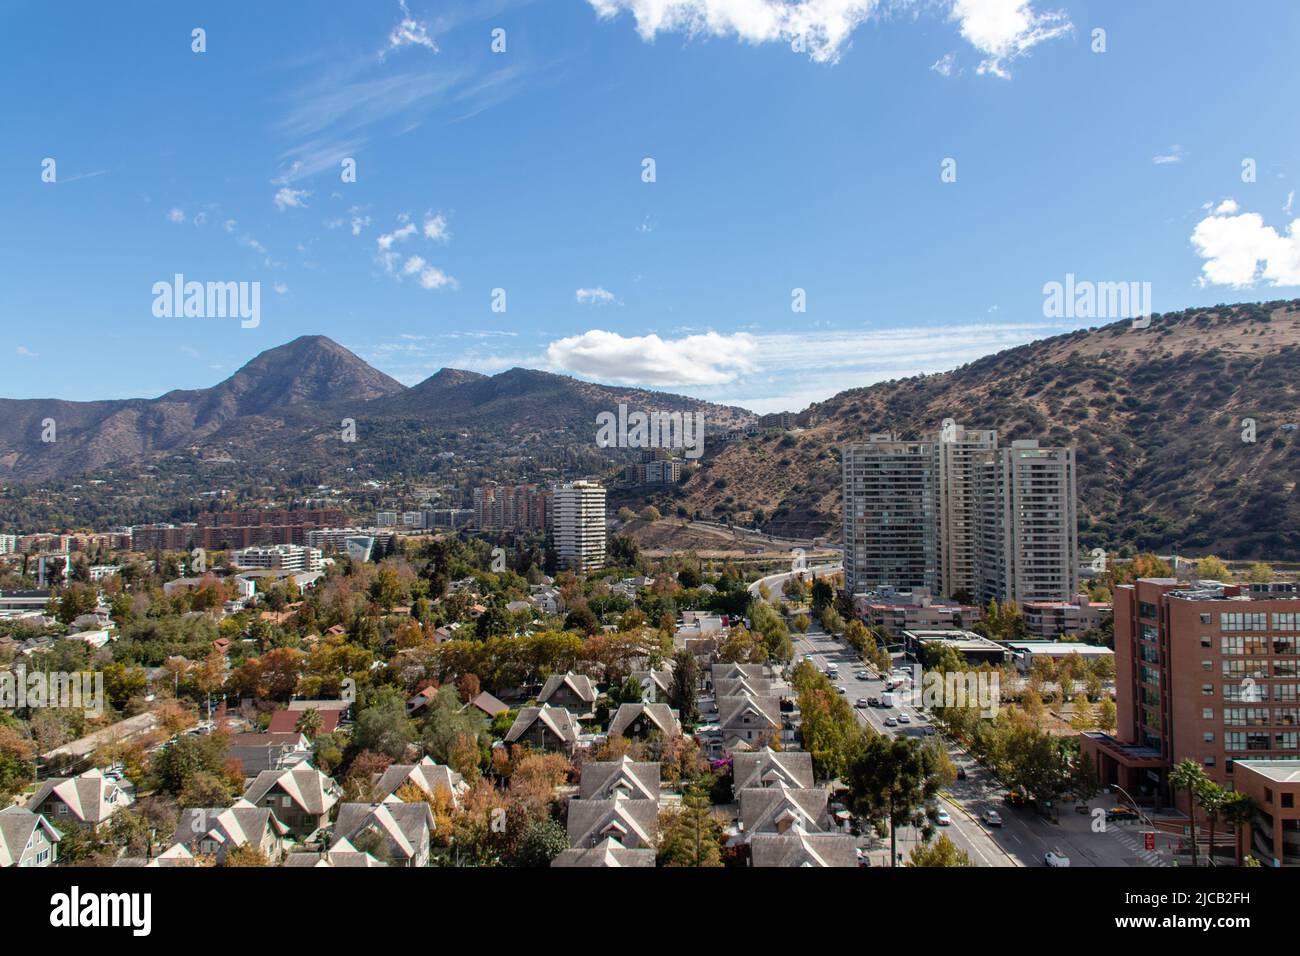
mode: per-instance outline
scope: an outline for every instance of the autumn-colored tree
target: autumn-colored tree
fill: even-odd
[[[273,865],[261,848],[251,843],[232,847],[228,852],[223,865],[227,867],[268,867]]]
[[[722,867],[721,852],[722,826],[712,809],[708,795],[701,790],[691,789],[683,797],[680,809],[663,811],[660,816],[660,841],[657,858],[659,865],[669,867]]]
[[[946,834],[940,836],[933,844],[925,843],[919,844],[911,850],[909,866],[916,867],[970,867],[974,865],[965,851],[959,850],[950,838]]]

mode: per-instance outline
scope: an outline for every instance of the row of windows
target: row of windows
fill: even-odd
[[[1228,637],[1220,637],[1221,653],[1225,655],[1264,655],[1270,652],[1276,655],[1294,655],[1300,652],[1300,638],[1292,637],[1275,637],[1271,638],[1254,636],[1246,637],[1240,636]],[[1206,647],[1210,646],[1207,638],[1202,638],[1202,646]]]
[[[1246,678],[1291,677],[1300,676],[1300,662],[1287,661],[1224,660],[1221,665],[1222,677]],[[1202,664],[1203,670],[1209,671],[1213,669],[1213,661],[1204,660]]]
[[[1279,702],[1294,702],[1300,699],[1300,684],[1288,683],[1259,685],[1249,678],[1239,683],[1223,684],[1222,689],[1224,699],[1229,701],[1249,703],[1265,702],[1270,700],[1270,686],[1271,688],[1271,700]],[[1202,688],[1203,696],[1212,697],[1216,695],[1215,684],[1203,684]]]
[[[1267,732],[1246,732],[1234,731],[1225,734],[1224,746],[1226,751],[1244,751],[1291,750],[1300,749],[1300,733],[1292,731],[1271,733]]]
[[[1268,623],[1268,612],[1220,612],[1220,629],[1226,631],[1261,631],[1270,629]],[[1296,612],[1272,612],[1272,630],[1296,631],[1299,614]],[[1202,623],[1210,624],[1210,614],[1200,614]]]

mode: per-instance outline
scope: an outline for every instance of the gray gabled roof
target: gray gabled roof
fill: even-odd
[[[858,867],[855,838],[849,834],[792,832],[784,834],[761,833],[753,835],[750,841],[751,860],[753,867]]]
[[[787,786],[795,788],[812,788],[815,781],[810,753],[799,751],[778,752],[766,747],[754,753],[738,753],[733,756],[733,785],[736,792],[744,789],[774,786],[784,782]]]
[[[461,774],[444,765],[439,765],[426,755],[416,764],[392,764],[385,770],[376,783],[377,794],[381,800],[396,799],[395,793],[405,784],[411,783],[430,796],[436,796],[439,789],[446,790],[454,805],[458,798],[468,787]]]
[[[716,698],[719,715],[718,722],[724,733],[741,729],[752,729],[756,724],[743,724],[743,716],[749,712],[754,719],[765,718],[772,728],[776,729],[782,727],[782,720],[779,701],[772,697],[759,697],[746,694]]]
[[[824,789],[799,789],[778,785],[774,787],[739,790],[740,813],[745,833],[751,835],[763,832],[783,833],[795,828],[813,832],[823,832],[827,821],[827,807],[830,794]]]
[[[572,672],[567,672],[562,675],[551,675],[546,681],[538,698],[539,703],[545,703],[561,686],[568,686],[583,702],[594,703],[597,697],[597,691],[594,683],[586,674],[576,674]]]
[[[357,867],[383,867],[389,865],[365,852],[357,851],[348,840],[343,839],[336,842],[333,848],[326,852],[299,852],[288,854],[282,866],[300,868]]]
[[[658,800],[661,778],[660,764],[656,762],[638,762],[625,755],[617,761],[587,763],[582,767],[579,797],[584,800],[596,800],[611,799],[616,792],[622,792],[634,799]]]
[[[0,811],[0,868],[16,866],[21,859],[34,832],[39,828],[44,829],[51,843],[58,843],[62,834],[46,820],[44,816],[19,806],[11,806]]]
[[[656,840],[659,806],[656,800],[631,799],[617,794],[613,799],[599,800],[570,800],[568,806],[567,830],[571,846],[577,848],[592,847],[608,837],[614,837],[623,845],[631,847],[654,847]]]
[[[531,728],[534,723],[539,720],[556,736],[566,743],[576,743],[578,735],[577,726],[571,714],[566,709],[543,704],[541,707],[525,707],[520,710],[505,738],[505,742],[512,743],[516,741]]]
[[[339,800],[341,790],[335,781],[308,763],[303,763],[283,770],[270,770],[260,773],[248,786],[243,796],[248,802],[256,804],[277,786],[308,814],[317,815],[327,813]]]
[[[624,735],[634,722],[643,717],[648,720],[665,736],[681,735],[681,728],[676,715],[666,703],[625,703],[620,705],[610,724],[609,736]]]
[[[108,779],[100,769],[92,769],[78,776],[67,778],[57,777],[47,779],[27,802],[27,809],[35,811],[52,796],[56,797],[69,807],[71,814],[83,823],[97,824],[105,820],[118,809],[132,802],[128,791],[121,782]]]
[[[391,850],[409,860],[428,847],[427,842],[435,827],[432,811],[427,803],[386,802],[373,804],[357,803],[345,803],[341,805],[333,830],[334,840],[330,849],[341,848],[344,842],[351,844],[359,833],[372,828],[384,836]]]
[[[649,848],[627,849],[616,839],[610,836],[593,847],[566,849],[551,861],[551,867],[654,867],[656,863],[656,850]]]
[[[280,838],[287,834],[287,829],[268,807],[257,807],[241,799],[229,808],[189,808],[181,810],[171,844],[189,845],[206,840],[211,840],[227,848],[251,844],[260,845],[268,830]]]

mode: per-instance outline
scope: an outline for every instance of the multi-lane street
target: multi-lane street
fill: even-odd
[[[1044,855],[1054,848],[1069,857],[1072,866],[1139,866],[1166,865],[1158,855],[1142,850],[1141,827],[1111,823],[1098,833],[1091,809],[1115,806],[1115,799],[1104,795],[1093,800],[1087,813],[1076,812],[1074,805],[1063,804],[1058,822],[1052,822],[1032,810],[1012,808],[1002,800],[1006,792],[981,765],[949,740],[943,738],[954,764],[966,774],[945,791],[940,801],[953,822],[942,830],[979,866],[1044,866]],[[883,694],[885,681],[862,664],[860,656],[844,642],[824,632],[815,621],[807,634],[795,636],[795,658],[808,658],[824,673],[830,664],[838,665],[837,686],[843,687],[849,704]],[[927,719],[908,702],[889,710],[867,707],[854,707],[860,720],[882,734],[922,737],[935,732]],[[899,847],[905,858],[918,837],[910,829],[900,832]],[[996,811],[1002,819],[1002,826],[988,826],[979,819],[988,810]],[[891,727],[884,722],[892,716],[896,722],[901,713],[907,713],[910,722]],[[887,864],[887,851],[873,859],[873,865]]]

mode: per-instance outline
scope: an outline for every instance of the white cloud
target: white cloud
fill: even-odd
[[[435,53],[439,52],[438,48],[428,31],[428,25],[413,18],[405,0],[398,0],[403,17],[390,33],[388,47],[379,53],[381,60],[388,52],[412,45],[421,46]]]
[[[1295,190],[1292,190],[1288,193],[1286,201],[1283,207],[1283,211],[1288,215],[1292,213],[1293,205],[1295,197]]]
[[[935,72],[946,78],[953,76],[955,72],[960,72],[955,70],[956,56],[955,52],[948,52],[941,57],[935,63],[931,65],[930,70]]]
[[[237,224],[237,220],[229,219],[223,222],[223,229],[228,233],[232,233],[235,231]]]
[[[201,211],[195,215],[192,220],[193,224],[200,227],[206,224],[207,220],[207,213],[205,212]]]
[[[1235,200],[1230,198],[1222,201],[1214,210],[1215,215],[1223,215],[1234,214],[1239,211],[1239,206]]]
[[[1239,215],[1219,215],[1220,211],[1231,202],[1232,212],[1236,211],[1236,203],[1229,201],[1219,205],[1215,213],[1201,220],[1194,229],[1190,242],[1203,260],[1200,286],[1220,285],[1243,289],[1261,281],[1273,286],[1300,286],[1300,219],[1292,221],[1285,234],[1279,234],[1273,227],[1265,225],[1262,216],[1256,213],[1243,213]]]
[[[277,208],[282,211],[287,208],[306,208],[304,200],[311,195],[311,191],[305,190],[296,190],[284,185],[276,193],[273,200]]]
[[[731,382],[741,374],[755,369],[752,359],[755,348],[754,338],[746,333],[723,335],[713,332],[667,341],[656,335],[629,337],[603,330],[591,330],[581,335],[558,340],[549,344],[546,351],[547,362],[554,368],[594,378],[601,381],[650,385],[716,385]]]
[[[166,217],[169,222],[179,224],[185,222],[186,216],[182,209],[174,207],[166,213]]]
[[[282,295],[288,293],[288,286],[283,282],[277,281],[273,283],[273,288],[276,293]]]
[[[616,301],[616,297],[610,292],[602,287],[580,288],[576,290],[575,295],[576,301],[581,304],[607,305]]]
[[[1009,78],[1008,64],[1029,52],[1032,47],[1067,34],[1074,28],[1064,11],[1038,13],[1028,0],[954,0],[949,19],[958,22],[960,35],[986,56],[977,69],[978,74],[991,74],[1004,78]]]
[[[26,347],[20,344],[16,349],[16,354],[25,357],[38,357],[40,354],[30,350]]]
[[[1152,157],[1152,162],[1157,165],[1164,164],[1178,163],[1182,161],[1183,157],[1183,151],[1181,146],[1177,144],[1173,144],[1167,153],[1157,155]]]
[[[441,212],[434,216],[426,212],[423,227],[423,234],[426,238],[444,243],[449,241],[450,235],[447,220]]]
[[[352,235],[356,236],[360,235],[361,231],[372,223],[369,216],[353,216],[350,223]]]
[[[810,58],[817,62],[838,62],[856,27],[880,15],[911,4],[908,0],[699,0],[587,0],[601,19],[611,19],[626,11],[635,18],[637,33],[648,42],[660,33],[678,32],[693,36],[734,36],[751,44],[801,41]],[[1029,0],[949,0],[949,20],[959,22],[961,35],[985,56],[977,72],[1008,77],[1008,63],[1026,54],[1032,47],[1070,32],[1073,28],[1065,12],[1037,12]],[[951,70],[950,54],[931,67],[946,76],[942,64]]]
[[[381,250],[386,251],[390,249],[395,243],[403,240],[413,235],[418,231],[416,227],[413,223],[408,223],[390,233],[380,235],[377,239],[377,244]]]
[[[440,269],[430,266],[426,266],[420,270],[418,281],[421,287],[427,290],[434,290],[449,287],[454,289],[458,287],[457,281]]]

